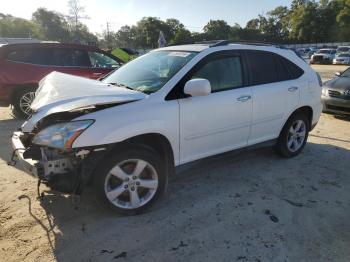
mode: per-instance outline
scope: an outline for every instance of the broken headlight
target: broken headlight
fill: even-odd
[[[33,142],[34,144],[51,147],[58,148],[71,148],[73,143],[78,136],[91,125],[93,124],[94,120],[80,120],[78,121],[74,121],[63,123],[53,125],[48,127],[41,131],[34,137]]]

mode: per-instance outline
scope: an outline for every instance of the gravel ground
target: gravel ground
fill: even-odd
[[[215,261],[350,261],[350,160],[350,121],[323,114],[319,123],[310,135],[308,144],[301,155],[292,159],[282,159],[275,155],[271,149],[265,148],[228,153],[180,168],[170,180],[168,194],[150,213],[132,217],[118,217],[101,210],[94,202],[90,192],[86,191],[78,205],[73,205],[71,197],[53,192],[42,186],[45,196],[41,202],[36,199],[36,181],[21,171],[6,164],[11,152],[9,141],[10,134],[22,123],[11,118],[8,109],[0,109],[0,261]],[[337,66],[314,66],[324,79],[346,68]]]

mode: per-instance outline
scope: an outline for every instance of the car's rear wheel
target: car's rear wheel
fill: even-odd
[[[296,156],[302,151],[307,141],[308,135],[310,128],[310,124],[308,118],[302,113],[297,113],[292,115],[287,122],[283,128],[278,139],[277,144],[275,148],[278,153],[282,156],[288,158]]]
[[[159,197],[165,192],[167,185],[167,170],[164,165],[159,154],[151,148],[140,145],[133,145],[119,151],[105,159],[96,170],[94,185],[98,202],[104,206],[115,211],[120,214],[130,215],[134,214],[138,214],[143,212],[154,204]]]
[[[16,92],[16,93],[13,100],[14,112],[15,116],[21,118],[27,118],[31,116],[32,112],[31,107],[30,107],[35,97],[35,93],[36,89],[34,88],[26,88],[24,89]]]

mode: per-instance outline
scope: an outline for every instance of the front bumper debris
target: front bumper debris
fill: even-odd
[[[13,151],[11,159],[11,161],[7,163],[12,166],[16,165],[17,161],[21,166],[25,172],[34,177],[40,178],[43,174],[41,169],[39,165],[39,161],[31,159],[24,159],[23,154],[24,153],[26,149],[22,142],[20,138],[22,136],[22,132],[17,131],[19,132],[14,132],[14,133],[11,140],[12,144]]]

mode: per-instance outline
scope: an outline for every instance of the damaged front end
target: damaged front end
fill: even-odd
[[[91,120],[73,121],[73,119],[88,112],[84,111],[64,112],[48,116],[37,123],[31,132],[24,132],[21,130],[14,132],[12,138],[13,154],[9,165],[16,165],[18,161],[26,172],[39,179],[39,183],[43,182],[53,190],[65,193],[69,193],[80,194],[84,185],[88,183],[92,173],[96,165],[107,150],[108,146],[91,147],[83,148],[72,148],[72,144],[77,137],[95,121]]]

